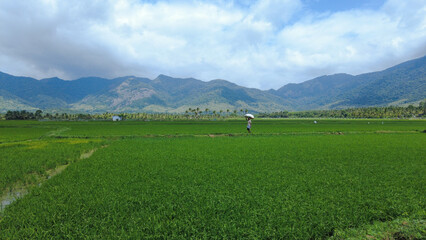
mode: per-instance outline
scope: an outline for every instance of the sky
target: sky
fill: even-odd
[[[224,79],[242,86],[263,89],[277,89],[288,83],[299,83],[319,76],[340,73],[357,74],[383,70],[399,63],[426,55],[426,0],[234,0],[157,0],[0,0],[0,71],[14,75],[34,77],[38,79],[56,77],[69,80],[90,76],[110,78],[125,76],[147,77],[152,79],[161,74],[177,77],[191,77],[206,81],[217,79]]]

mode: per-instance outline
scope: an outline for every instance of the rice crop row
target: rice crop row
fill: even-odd
[[[111,143],[109,147],[97,151],[91,158],[74,163],[63,172],[8,207],[0,221],[0,239],[37,239],[60,238],[109,239],[125,238],[132,239],[166,238],[170,239],[209,238],[229,239],[236,238],[261,239],[269,238],[284,239],[321,239],[332,235],[336,229],[352,228],[378,221],[388,221],[402,216],[425,218],[426,174],[425,151],[426,133],[395,133],[387,134],[308,135],[249,136],[204,138],[191,137],[173,138],[145,138],[123,139]],[[340,131],[355,129],[344,122],[329,128]],[[399,129],[407,130],[414,127],[402,125]],[[69,133],[82,134],[72,127]],[[96,134],[99,129],[93,128],[91,134]],[[200,129],[212,129],[203,125]],[[277,129],[276,125],[268,129]]]
[[[133,136],[156,135],[177,135],[200,134],[237,134],[246,133],[246,121],[231,120],[229,121],[206,121],[202,122],[186,121],[160,122],[103,122],[95,125],[89,122],[73,125],[71,130],[64,132],[63,136]],[[312,120],[255,120],[253,123],[253,132],[259,134],[300,133],[325,132],[365,132],[388,131],[415,131],[420,130],[422,131],[426,129],[426,125],[425,121],[408,121],[396,120],[392,121],[364,120],[319,120],[316,125]]]
[[[42,125],[37,122],[32,122],[36,124],[26,124],[15,120],[12,124],[9,122],[4,121],[0,121],[0,144],[5,142],[16,141],[21,141],[31,139],[35,139],[40,137],[55,129],[50,125],[45,125],[47,124]]]
[[[134,121],[113,122],[109,121],[89,122],[65,122],[5,121],[0,121],[0,142],[6,142],[10,140],[28,139],[51,136],[70,137],[111,137],[134,136],[161,135],[190,135],[213,134],[242,134],[246,133],[246,122],[243,120],[230,120],[228,121],[172,121],[166,122],[154,121],[150,122]],[[426,122],[421,120],[318,120],[316,125],[312,120],[269,120],[255,119],[253,122],[253,133],[258,134],[313,133],[338,132],[342,132],[346,133],[350,132],[365,133],[383,131],[424,131],[426,128]]]

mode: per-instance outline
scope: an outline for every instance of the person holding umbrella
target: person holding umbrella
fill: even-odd
[[[251,133],[251,119],[254,119],[254,116],[251,114],[245,114],[245,115],[247,122],[247,129],[248,133]]]

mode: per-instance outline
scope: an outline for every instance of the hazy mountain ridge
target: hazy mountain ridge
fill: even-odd
[[[394,66],[383,71],[363,74],[355,76],[347,74],[338,74],[323,76],[298,84],[288,84],[277,90],[262,91],[258,89],[242,87],[225,80],[214,80],[206,82],[192,78],[176,78],[160,75],[153,80],[131,76],[109,79],[94,77],[88,77],[70,81],[53,78],[38,80],[27,77],[18,77],[0,72],[0,111],[15,110],[53,109],[65,111],[98,112],[139,112],[143,111],[154,112],[183,112],[189,108],[195,108],[215,110],[232,110],[247,109],[254,112],[266,112],[288,110],[330,109],[353,107],[382,106],[393,104],[411,103],[422,100],[426,97],[426,56]]]

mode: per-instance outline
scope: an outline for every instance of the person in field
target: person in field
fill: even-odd
[[[248,133],[251,133],[251,126],[252,122],[251,119],[253,118],[247,117],[247,129]]]

